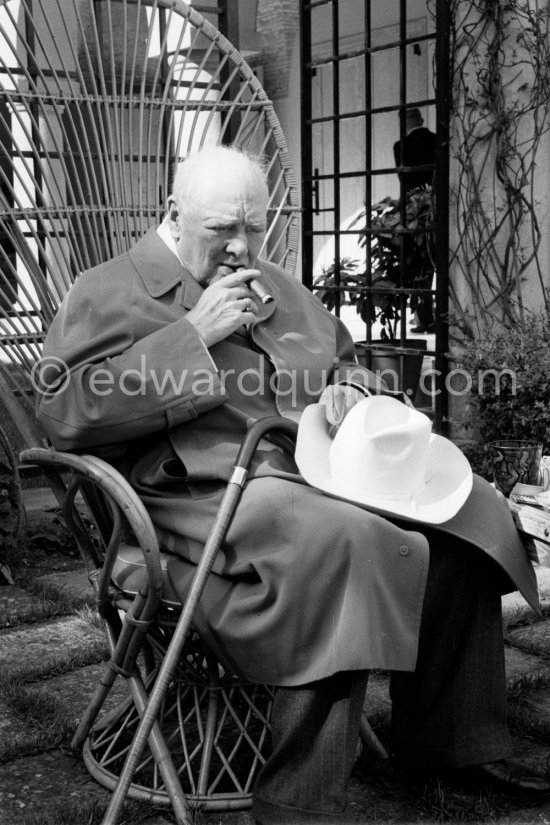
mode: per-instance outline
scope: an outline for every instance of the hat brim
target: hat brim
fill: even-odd
[[[332,496],[344,499],[384,513],[432,524],[440,524],[452,518],[461,508],[472,489],[473,477],[470,465],[461,451],[448,439],[432,434],[430,442],[427,469],[427,480],[423,490],[413,497],[405,500],[399,499],[378,498],[333,477],[330,470],[329,453],[332,441],[329,435],[324,405],[312,404],[305,408],[299,424],[296,446],[295,459],[301,474],[309,484]]]

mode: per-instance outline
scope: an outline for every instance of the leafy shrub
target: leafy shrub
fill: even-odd
[[[497,439],[530,439],[543,442],[543,453],[550,453],[550,323],[546,317],[533,314],[523,328],[508,329],[496,326],[488,332],[482,340],[471,340],[462,344],[459,352],[454,354],[457,365],[467,372],[471,379],[471,388],[466,417],[462,423],[475,428],[484,443]]]
[[[15,547],[21,521],[21,489],[14,456],[6,437],[0,427],[0,554]]]
[[[368,224],[366,206],[348,226],[348,230],[358,229],[359,243],[366,255],[361,262],[347,258],[336,260],[315,279],[314,286],[317,295],[331,312],[339,302],[354,307],[364,323],[381,323],[381,340],[392,341],[398,337],[398,323],[401,313],[402,296],[395,291],[398,287],[430,288],[434,270],[431,252],[431,241],[433,218],[431,187],[426,185],[414,189],[408,194],[404,216],[399,201],[387,197],[378,203],[368,207],[370,214]],[[410,304],[414,309],[416,300],[414,295]],[[365,266],[368,255],[369,267]]]

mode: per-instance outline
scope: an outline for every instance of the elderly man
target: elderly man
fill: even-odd
[[[546,779],[521,775],[506,761],[511,748],[506,728],[500,593],[516,585],[536,605],[536,582],[504,502],[480,479],[457,514],[436,527],[390,512],[385,516],[308,486],[290,455],[264,440],[254,459],[249,479],[195,619],[203,634],[220,656],[250,679],[276,685],[272,722],[272,751],[255,784],[253,811],[258,824],[348,822],[346,789],[354,758],[368,669],[392,670],[392,752],[403,765],[425,770],[458,769],[478,764],[482,773],[537,793],[550,789]],[[92,451],[110,458],[126,475],[148,508],[164,549],[173,555],[169,573],[182,592],[202,549],[246,429],[252,421],[274,414],[296,418],[319,399],[333,401],[339,394],[326,388],[353,372],[353,380],[376,392],[376,377],[355,365],[353,342],[344,326],[310,293],[278,267],[258,259],[266,228],[267,184],[261,165],[245,154],[222,146],[192,155],[178,168],[165,220],[124,255],[81,275],[67,296],[47,336],[44,353],[66,361],[71,379],[43,396],[38,415],[57,448]],[[264,305],[250,288],[252,279],[260,280],[275,299]]]

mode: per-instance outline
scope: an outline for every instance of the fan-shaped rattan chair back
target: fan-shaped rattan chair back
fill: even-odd
[[[148,727],[147,750],[140,743],[130,777],[120,782],[104,822],[115,823],[126,795],[172,806],[178,822],[190,822],[189,804],[226,809],[249,805],[254,774],[264,760],[272,689],[250,684],[224,669],[190,629],[193,611],[167,599],[158,542],[148,514],[128,483],[111,467],[95,457],[64,454],[49,448],[34,422],[33,389],[40,387],[39,360],[44,336],[61,301],[76,278],[84,270],[126,251],[148,228],[161,222],[175,164],[204,145],[227,143],[264,157],[270,182],[269,226],[262,257],[295,271],[300,227],[296,188],[284,137],[268,97],[244,58],[212,24],[180,0],[11,0],[0,4],[0,409],[6,407],[29,449],[23,452],[24,461],[36,463],[46,474],[90,569],[112,656],[72,742],[83,748],[86,763],[95,778],[112,789],[125,764],[129,740],[139,735],[138,722],[156,694],[160,704]],[[130,550],[145,563],[134,594],[113,586],[112,573],[123,536],[136,539]],[[125,676],[129,701],[104,723],[99,715],[115,678]],[[157,690],[156,674],[167,662],[178,614],[183,647],[171,658],[170,676]],[[199,599],[203,578],[188,597]],[[87,501],[88,512],[82,519],[79,502]]]
[[[270,179],[269,228],[262,256],[294,271],[298,251],[299,219],[296,189],[285,142],[271,104],[256,77],[237,50],[204,18],[180,0],[10,0],[0,5],[0,397],[29,447],[22,456],[44,470],[92,574],[100,613],[104,619],[111,657],[72,742],[82,748],[90,772],[107,787],[116,787],[103,825],[115,825],[126,795],[172,807],[178,823],[191,823],[190,805],[218,809],[249,806],[255,773],[266,757],[272,688],[248,683],[221,665],[192,630],[192,616],[230,512],[237,502],[242,481],[229,483],[226,510],[221,509],[184,606],[167,598],[162,556],[151,520],[134,491],[114,469],[96,457],[64,454],[48,448],[34,423],[32,388],[40,387],[39,360],[43,338],[62,299],[80,272],[125,251],[141,234],[161,221],[175,163],[206,144],[234,144],[265,157]],[[135,593],[116,583],[114,571],[122,538],[136,540],[124,547],[144,563]],[[121,708],[102,717],[104,701],[117,677],[126,678],[129,699]],[[252,429],[243,446],[246,455],[260,435]],[[89,525],[77,506],[82,497],[88,504]],[[289,422],[277,420],[268,425],[288,432]]]
[[[296,188],[286,144],[274,110],[256,76],[241,55],[211,23],[180,0],[21,0],[0,5],[0,362],[13,368],[0,371],[13,386],[32,378],[44,333],[68,288],[80,272],[126,250],[147,229],[161,220],[175,164],[192,152],[208,144],[229,143],[265,157],[270,179],[269,228],[262,257],[280,264],[293,274],[297,259],[299,226]],[[38,434],[27,427],[24,439],[36,441]]]

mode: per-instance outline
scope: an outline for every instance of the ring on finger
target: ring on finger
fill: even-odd
[[[249,298],[244,298],[244,307],[243,312],[245,312],[249,311],[251,307],[251,303]]]

